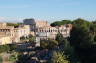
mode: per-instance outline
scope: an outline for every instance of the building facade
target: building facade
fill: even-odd
[[[20,25],[19,27],[15,28],[13,27],[15,26],[7,26],[7,24],[5,23],[0,23],[0,38],[2,43],[0,44],[3,44],[3,40],[4,38],[8,39],[9,36],[11,40],[10,42],[13,43],[15,42],[16,43],[20,42],[20,37],[25,36],[25,37],[29,35],[30,33],[30,26],[28,25]],[[4,43],[5,43],[5,42],[4,41]]]
[[[53,27],[49,26],[45,27],[40,27],[36,29],[36,36],[39,36],[42,40],[44,38],[48,38],[55,39],[55,38],[59,31],[63,36],[64,37],[69,37],[70,35],[70,31],[72,27],[71,24],[66,24],[68,25],[64,25],[59,27]]]
[[[10,36],[0,36],[0,45],[11,44],[12,44],[12,41]]]
[[[24,25],[30,25],[30,30],[33,31],[34,31],[36,24],[34,19],[24,19],[23,21]]]
[[[20,37],[25,36],[23,37],[27,37],[30,33],[30,26],[28,25],[23,25],[21,26],[17,27],[19,28],[14,28],[14,40],[15,42],[19,42],[20,41]]]
[[[65,37],[70,37],[70,32],[72,28],[72,25],[70,24],[66,24],[68,25],[63,25],[59,27],[58,26],[54,27],[49,26],[43,27],[38,27],[36,30],[36,38],[37,46],[40,46],[40,40],[45,39],[50,39],[48,38],[52,39],[56,39],[55,38],[58,33],[60,33],[64,36],[63,37],[67,38]]]
[[[12,40],[14,36],[14,27],[12,26],[7,26],[7,24],[5,23],[0,23],[0,36],[9,36]]]
[[[31,31],[35,31],[36,28],[43,27],[50,26],[48,22],[46,21],[41,20],[29,19],[24,19],[23,22],[25,25],[30,25],[30,29]]]
[[[60,32],[63,36],[63,37],[67,38],[65,37],[70,37],[70,32],[72,28],[72,25],[70,24],[68,24],[60,26],[53,27],[51,26],[50,25],[47,21],[38,20],[30,19],[26,19],[22,22],[24,22],[24,24],[19,26],[15,28],[14,26],[7,26],[6,23],[0,23],[0,37],[1,35],[0,40],[2,45],[3,44],[3,40],[6,45],[6,41],[4,41],[5,37],[8,41],[9,44],[9,40],[12,44],[12,42],[16,42],[16,43],[20,42],[20,37],[25,36],[23,37],[27,37],[29,34],[33,34],[31,35],[36,36],[36,46],[40,46],[40,40],[45,39],[49,39],[47,38],[54,39],[55,39],[56,35]],[[8,38],[9,36],[10,38],[11,39]]]

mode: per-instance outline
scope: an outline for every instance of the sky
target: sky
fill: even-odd
[[[96,20],[96,0],[0,0],[0,23],[1,21],[6,22],[4,21],[9,22],[18,22],[24,20],[22,19],[31,18],[43,20],[46,20],[50,22],[56,21],[59,20],[69,19],[73,20],[79,18],[81,18],[92,21],[95,20]]]

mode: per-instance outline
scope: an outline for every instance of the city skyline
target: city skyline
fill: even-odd
[[[16,21],[16,22],[20,21],[20,22],[24,19],[29,18],[33,18],[42,20],[46,20],[50,22],[58,20],[69,19],[73,20],[79,18],[81,18],[92,21],[96,19],[95,16],[96,18],[96,9],[95,5],[96,6],[95,2],[96,2],[95,0],[77,0],[79,1],[75,0],[45,0],[47,1],[43,0],[38,0],[40,1],[36,0],[0,0],[0,22],[2,21],[9,22]]]

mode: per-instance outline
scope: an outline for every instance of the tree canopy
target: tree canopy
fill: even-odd
[[[95,49],[96,43],[95,45],[96,40],[95,42],[96,36],[95,32],[96,34],[96,24],[93,24],[93,23],[83,19],[77,19],[75,20],[74,20],[72,24],[73,24],[73,27],[70,34],[70,44],[74,47],[75,51],[75,52],[81,61],[83,63],[92,63],[90,62],[95,63],[96,63],[96,61],[94,60],[96,57],[96,53],[95,55],[96,51],[96,47]]]
[[[12,26],[17,27],[23,23],[7,23],[8,26]]]
[[[52,49],[53,48],[57,46],[58,46],[58,42],[55,40],[49,39],[47,40],[43,39],[45,40],[41,40],[40,44],[42,48]]]
[[[60,21],[56,21],[52,23],[51,22],[51,26],[55,27],[53,26],[59,26],[67,24],[71,24],[73,22],[70,20],[62,20]]]
[[[55,40],[59,42],[58,43],[62,42],[64,38],[62,34],[59,32],[58,33],[56,36]]]

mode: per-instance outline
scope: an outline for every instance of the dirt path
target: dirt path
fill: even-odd
[[[9,61],[8,62],[8,58],[10,55],[11,54],[3,53],[1,55],[0,53],[1,57],[2,55],[3,63],[13,63]]]

